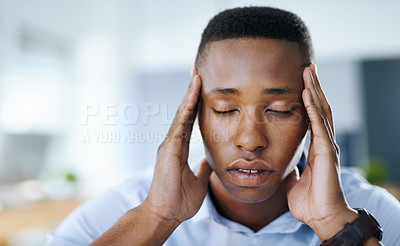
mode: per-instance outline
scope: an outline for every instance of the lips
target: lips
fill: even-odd
[[[274,175],[275,171],[270,168],[265,162],[261,161],[253,161],[249,162],[244,160],[239,160],[231,164],[227,169],[227,173],[231,176],[232,182],[240,186],[250,187],[254,187],[259,186],[265,183]]]

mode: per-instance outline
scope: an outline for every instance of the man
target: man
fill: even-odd
[[[323,240],[326,245],[361,245],[380,245],[381,234],[378,224],[363,210],[355,210],[354,207],[365,208],[375,216],[385,232],[382,242],[388,245],[399,244],[400,204],[384,190],[370,185],[360,177],[350,172],[339,171],[339,149],[335,140],[332,112],[318,80],[316,66],[312,64],[313,55],[311,42],[307,28],[296,15],[278,9],[263,7],[247,7],[228,10],[220,13],[211,20],[203,33],[197,56],[191,84],[166,138],[159,148],[153,177],[143,176],[132,179],[80,207],[68,217],[50,238],[49,245],[162,245],[295,245],[319,245]],[[189,144],[193,123],[197,115],[204,143],[206,158],[197,166],[196,176],[187,163]],[[303,153],[307,131],[312,132],[307,161]]]

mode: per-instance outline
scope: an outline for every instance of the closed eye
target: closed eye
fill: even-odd
[[[218,114],[229,114],[234,112],[238,110],[236,109],[229,110],[223,111],[219,111],[215,109],[213,109],[214,112]]]
[[[266,114],[268,112],[279,114],[285,115],[293,113],[294,109],[293,109],[286,111],[272,110],[266,110]]]

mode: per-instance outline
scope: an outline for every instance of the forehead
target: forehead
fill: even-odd
[[[227,88],[233,88],[254,89],[261,87],[260,89],[279,87],[289,87],[298,89],[300,92],[303,87],[302,72],[306,65],[300,51],[299,44],[284,40],[262,39],[232,39],[213,42],[207,45],[202,63],[198,70],[203,82],[203,92],[207,93],[216,87]]]

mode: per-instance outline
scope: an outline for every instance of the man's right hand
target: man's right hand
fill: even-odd
[[[92,246],[97,245],[162,245],[168,238],[180,223],[194,216],[199,209],[206,195],[210,175],[212,170],[206,160],[203,160],[196,175],[190,169],[188,163],[189,143],[193,125],[197,112],[197,107],[201,86],[201,79],[195,70],[191,83],[184,99],[176,115],[172,125],[166,138],[159,148],[152,183],[147,197],[143,203],[127,212],[108,230],[91,244]]]
[[[188,164],[189,142],[197,112],[197,107],[201,86],[201,80],[195,69],[194,71],[190,85],[183,101],[178,110],[172,125],[165,140],[160,146],[158,150],[154,174],[149,194],[142,205],[148,212],[156,215],[162,219],[169,220],[174,220],[179,224],[188,219],[194,216],[199,209],[207,192],[207,187],[212,170],[205,159],[201,162],[196,176],[191,170]]]

